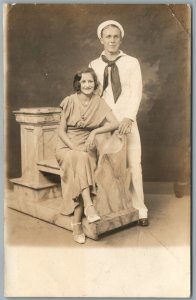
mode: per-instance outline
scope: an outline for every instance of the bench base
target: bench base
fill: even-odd
[[[14,189],[14,194],[17,199],[21,199],[22,197],[26,202],[26,199],[31,199],[32,202],[36,202],[45,201],[45,199],[49,199],[61,197],[62,196],[62,192],[60,183],[54,182],[55,183],[50,182],[45,184],[39,185],[34,184],[27,182],[22,178],[16,178],[9,180],[13,183]]]
[[[8,207],[29,215],[48,222],[55,225],[59,226],[72,231],[71,225],[72,217],[68,216],[61,215],[62,204],[62,200],[60,197],[46,200],[39,202],[34,202],[27,199],[21,198],[17,198],[14,193],[7,201],[7,205]],[[131,209],[125,210],[102,217],[100,221],[93,223],[89,224],[86,218],[83,218],[83,227],[85,235],[91,239],[98,240],[101,235],[112,230],[119,228],[137,221],[139,217],[138,210],[133,208]]]

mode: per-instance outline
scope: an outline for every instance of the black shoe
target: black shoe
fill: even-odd
[[[148,218],[143,218],[138,220],[138,225],[141,226],[148,226],[149,224]]]

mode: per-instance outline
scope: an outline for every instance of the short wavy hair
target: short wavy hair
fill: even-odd
[[[77,72],[74,77],[73,84],[73,88],[75,92],[80,93],[81,91],[81,87],[80,82],[82,75],[82,74],[86,73],[90,73],[92,76],[95,83],[94,91],[95,90],[96,90],[98,86],[98,81],[95,71],[91,68],[85,68],[87,69],[83,69]]]

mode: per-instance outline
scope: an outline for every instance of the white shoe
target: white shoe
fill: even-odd
[[[83,244],[85,243],[85,234],[84,233],[80,234],[76,234],[73,232],[74,241],[78,243]],[[80,222],[78,223],[73,223],[75,224],[71,223],[72,228],[77,225],[79,225],[82,223]]]
[[[90,206],[93,206],[93,204],[88,205],[84,210],[84,213],[87,218],[88,222],[91,223],[98,221],[101,219],[99,215],[98,217],[98,214],[95,213],[94,215],[89,215],[88,216],[87,211]]]

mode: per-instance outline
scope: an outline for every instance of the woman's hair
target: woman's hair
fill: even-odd
[[[94,90],[96,90],[98,86],[98,80],[96,75],[93,69],[91,68],[87,68],[82,70],[81,70],[76,73],[74,77],[73,84],[74,91],[79,92],[81,91],[80,86],[80,82],[82,75],[82,74],[86,73],[90,73],[92,75],[95,85]]]

